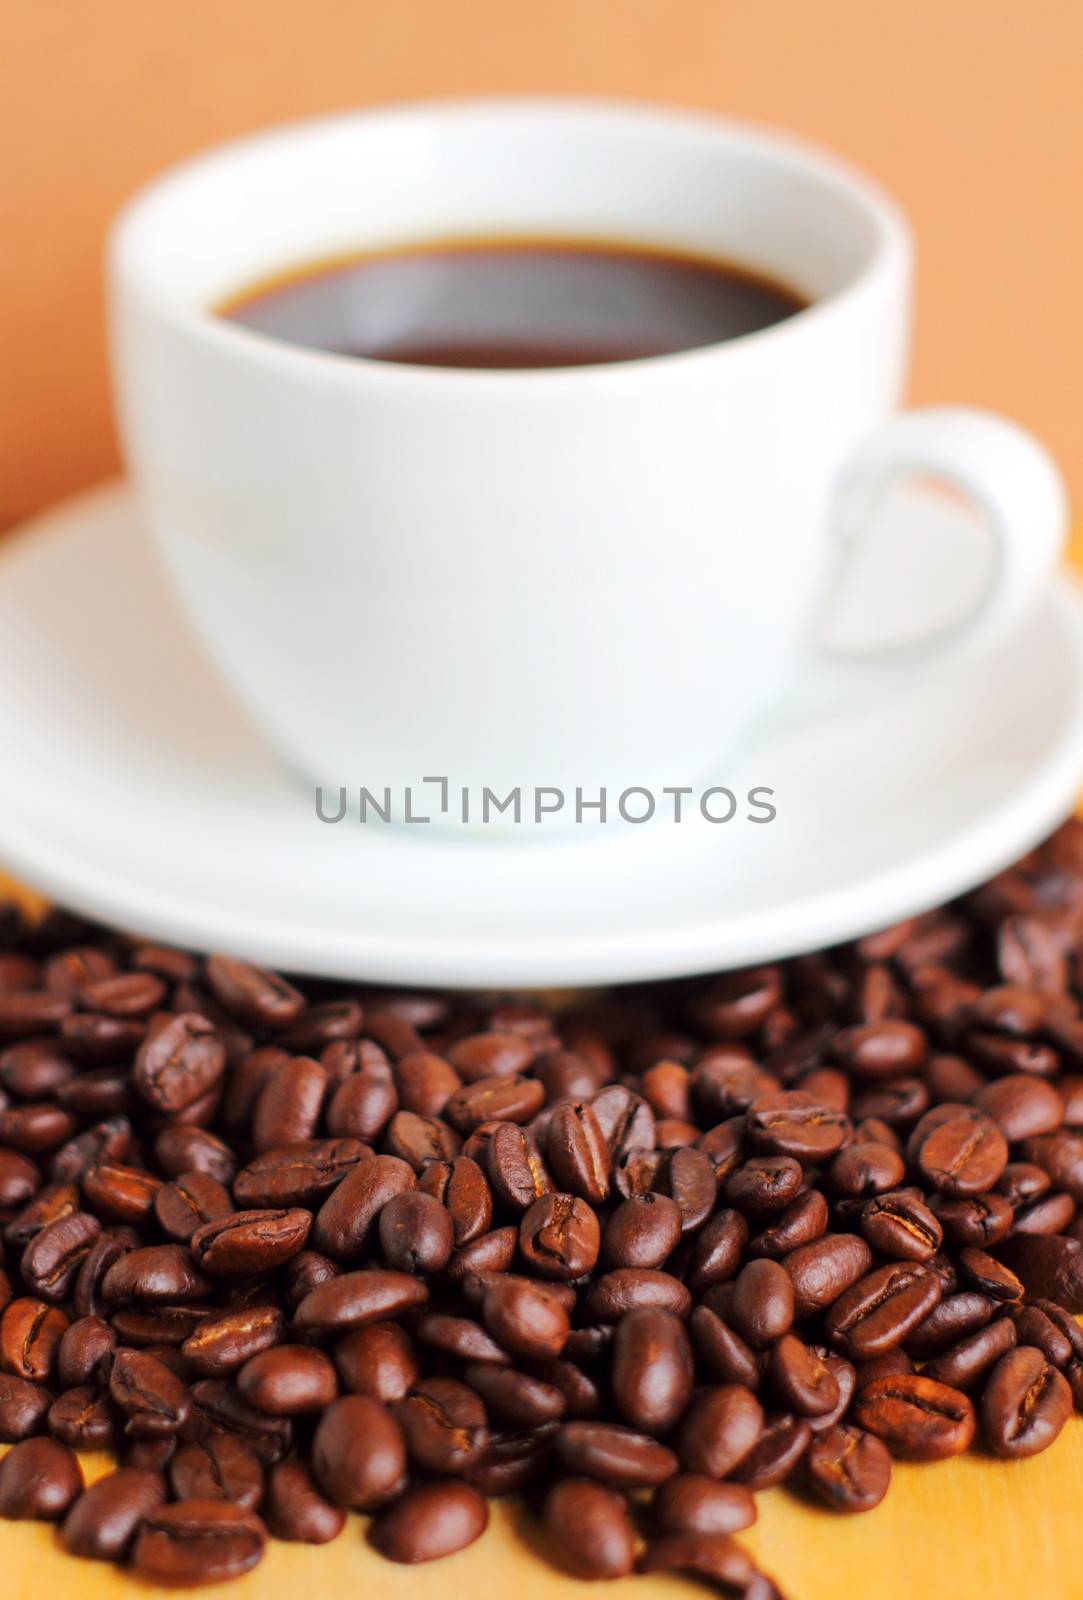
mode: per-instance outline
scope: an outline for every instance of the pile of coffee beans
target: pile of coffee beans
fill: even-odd
[[[893,1458],[933,1462],[975,1447],[1012,1459],[1052,1445],[1083,1393],[1083,1141],[1083,826],[1071,822],[1038,850],[963,900],[833,951],[687,983],[644,986],[555,1009],[534,1001],[378,992],[279,977],[229,956],[195,957],[51,914],[32,927],[13,905],[0,908],[0,1437],[0,1516],[52,1519],[73,1555],[122,1562],[154,1582],[212,1583],[250,1570],[272,1537],[323,1543],[341,1534],[350,1509],[370,1514],[370,1542],[392,1561],[423,1562],[463,1549],[485,1531],[491,1497],[526,1494],[565,1569],[593,1579],[656,1571],[685,1572],[740,1600],[779,1596],[732,1536],[755,1520],[754,1491],[781,1483],[837,1512],[867,1512],[888,1492]],[[110,1450],[117,1468],[86,1489],[77,1451]]]

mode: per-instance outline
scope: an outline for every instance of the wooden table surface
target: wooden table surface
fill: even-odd
[[[1073,1417],[1052,1449],[1029,1461],[1003,1463],[973,1452],[957,1460],[929,1465],[895,1464],[890,1494],[873,1512],[844,1518],[806,1503],[783,1488],[758,1495],[759,1519],[740,1540],[792,1600],[1083,1600],[1083,1418]],[[352,1515],[343,1534],[329,1547],[272,1544],[257,1570],[213,1592],[248,1600],[442,1600],[454,1594],[491,1600],[578,1600],[599,1592],[618,1600],[665,1600],[695,1593],[697,1587],[682,1579],[632,1578],[603,1588],[566,1577],[544,1560],[542,1535],[519,1504],[495,1503],[488,1531],[473,1547],[445,1561],[419,1567],[397,1567],[377,1556],[365,1542],[366,1519]],[[73,1600],[147,1600],[167,1594],[103,1564],[72,1560],[60,1551],[53,1528],[39,1524],[0,1523],[0,1600],[45,1600],[61,1594]],[[81,1458],[89,1481],[107,1469],[107,1458],[91,1454]],[[1083,530],[1077,530],[1071,553],[1074,566],[1083,571]],[[15,891],[32,905],[35,898],[0,875],[0,893]]]

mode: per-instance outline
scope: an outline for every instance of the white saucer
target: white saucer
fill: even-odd
[[[1065,579],[1019,637],[968,673],[925,683],[887,706],[787,731],[745,755],[729,786],[774,788],[778,817],[769,825],[692,823],[570,830],[570,835],[514,842],[435,835],[430,829],[316,820],[313,792],[282,772],[199,655],[159,573],[128,490],[114,487],[84,497],[30,525],[0,552],[0,859],[18,876],[74,909],[161,940],[240,953],[284,970],[386,982],[518,988],[656,978],[742,965],[848,939],[955,895],[1008,864],[1070,812],[1083,777],[1083,603]]]

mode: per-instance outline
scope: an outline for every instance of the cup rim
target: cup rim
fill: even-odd
[[[646,377],[676,377],[722,362],[733,363],[783,340],[792,341],[848,313],[853,304],[888,283],[907,280],[913,256],[912,232],[900,207],[879,183],[844,158],[799,135],[749,120],[652,102],[598,96],[478,95],[390,102],[312,117],[293,118],[213,145],[171,165],[137,189],[116,214],[107,237],[106,254],[109,276],[117,290],[134,292],[155,315],[203,345],[280,373],[314,376],[349,385],[379,383],[477,392],[526,387],[535,392],[642,381]],[[864,213],[875,233],[868,260],[841,286],[776,323],[729,339],[664,354],[571,367],[527,368],[456,368],[392,362],[292,343],[225,318],[210,305],[186,305],[156,288],[133,259],[138,235],[152,211],[168,202],[171,189],[243,154],[350,126],[434,119],[498,118],[509,115],[590,120],[717,137],[816,175]]]

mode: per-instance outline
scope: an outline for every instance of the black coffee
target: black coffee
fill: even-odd
[[[673,353],[723,342],[768,327],[799,311],[807,303],[790,288],[716,259],[622,245],[574,241],[500,240],[442,243],[320,264],[247,290],[219,309],[226,318],[288,342],[337,353],[408,364],[466,368],[552,368],[614,362]]]

